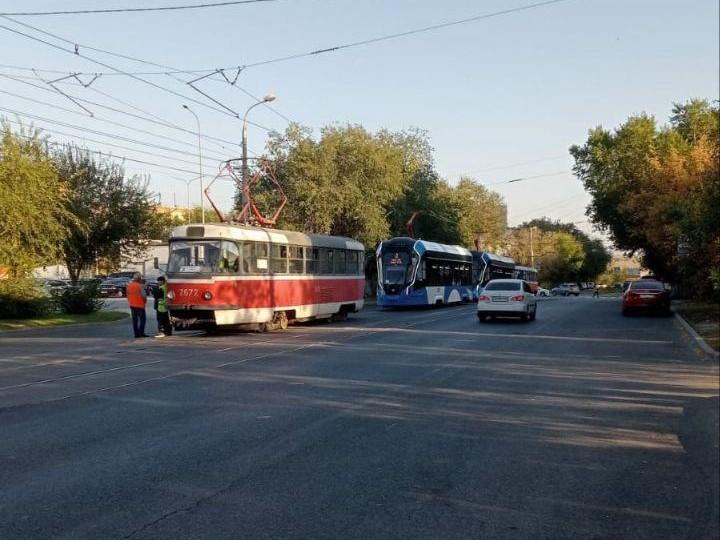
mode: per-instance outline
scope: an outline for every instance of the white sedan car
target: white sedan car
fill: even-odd
[[[477,308],[477,314],[480,322],[485,322],[488,318],[499,317],[519,317],[524,321],[535,320],[537,311],[537,301],[528,283],[519,279],[496,279],[490,281],[480,290]]]

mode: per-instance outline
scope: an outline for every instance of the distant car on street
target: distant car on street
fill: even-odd
[[[551,292],[547,289],[539,287],[535,296],[546,297],[550,296]]]
[[[554,296],[560,295],[561,296],[567,296],[571,295],[578,296],[580,295],[580,290],[579,286],[575,283],[563,283],[556,287],[551,290],[551,294]]]
[[[484,322],[489,318],[493,318],[497,316],[506,317],[519,317],[525,322],[535,320],[537,312],[536,298],[528,282],[518,279],[496,279],[490,281],[480,290],[477,307],[477,315],[480,322]]]
[[[623,295],[622,310],[623,315],[627,315],[634,312],[645,311],[653,311],[668,315],[671,313],[670,304],[670,291],[666,288],[664,284],[658,281],[649,279],[641,279],[641,280],[630,283]]]
[[[121,278],[109,278],[101,282],[99,289],[100,296],[105,297],[125,297],[127,292],[127,287],[131,279],[128,278],[119,277]]]

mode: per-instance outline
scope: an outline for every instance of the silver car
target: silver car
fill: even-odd
[[[477,315],[480,322],[485,322],[488,318],[501,317],[518,317],[525,321],[535,320],[537,312],[537,302],[529,284],[525,280],[515,279],[496,279],[490,281],[480,290],[477,307]]]

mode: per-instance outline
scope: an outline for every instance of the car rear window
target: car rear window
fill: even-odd
[[[517,291],[521,290],[521,282],[490,282],[486,285],[485,290],[492,291]]]
[[[661,282],[646,280],[635,282],[630,285],[631,290],[656,290],[654,289],[664,290],[664,286]]]

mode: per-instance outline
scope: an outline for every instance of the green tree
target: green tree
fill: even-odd
[[[68,233],[68,227],[82,228],[82,224],[77,222],[65,207],[69,197],[69,190],[60,180],[38,131],[21,129],[18,133],[13,133],[7,125],[3,124],[0,145],[0,267],[6,268],[10,278],[21,278],[27,275],[37,266],[55,262],[61,251],[61,245]]]
[[[146,249],[149,240],[161,237],[166,224],[164,218],[157,212],[146,181],[138,177],[126,178],[123,167],[109,158],[95,159],[89,151],[70,145],[52,155],[60,179],[67,194],[66,209],[77,218],[61,247],[64,260],[73,283],[77,281],[82,271],[93,267],[98,260],[102,259],[112,267],[118,265],[122,258],[133,258]]]
[[[645,114],[631,117],[617,129],[611,132],[600,127],[591,130],[584,145],[571,147],[570,151],[575,159],[574,171],[593,197],[588,213],[593,222],[608,232],[618,248],[632,253],[639,252],[644,265],[661,278],[676,282],[683,277],[694,283],[693,290],[701,293],[711,287],[710,276],[720,268],[720,224],[717,209],[720,204],[719,137],[720,114],[718,108],[702,100],[692,100],[684,104],[676,104],[668,125],[659,128],[653,118]],[[686,243],[687,253],[677,248]]]

